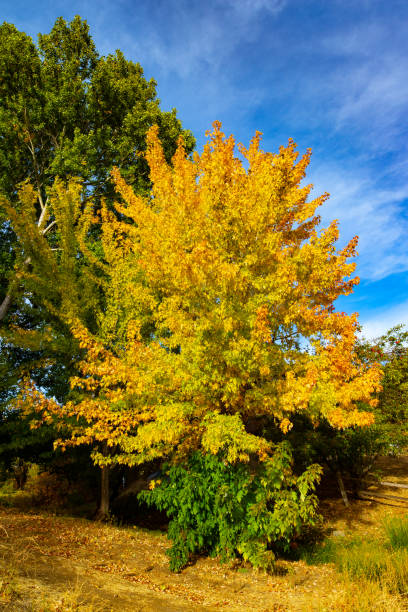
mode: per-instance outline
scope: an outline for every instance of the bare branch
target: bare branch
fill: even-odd
[[[0,323],[4,319],[12,303],[13,298],[13,294],[9,287],[9,292],[7,293],[0,306]],[[31,261],[31,257],[28,257],[24,260],[23,265],[24,267],[29,265]],[[12,284],[11,287],[13,286]]]
[[[32,157],[35,173],[35,181],[37,188],[38,198],[41,209],[43,213],[47,205],[47,200],[44,204],[41,192],[41,186],[39,178],[41,174],[36,155],[35,151],[35,147],[31,136],[29,122],[26,109],[24,109],[24,114],[25,118],[26,126],[25,130],[27,138],[26,143]]]
[[[38,188],[38,198],[42,213],[44,211],[47,206],[47,204],[48,198],[44,204],[43,200],[40,188],[39,190]]]
[[[55,220],[48,225],[48,226],[42,230],[42,234],[45,235],[56,225],[57,221]]]
[[[39,219],[37,223],[38,228],[41,229],[42,226],[46,219],[46,215],[48,210],[48,199],[47,199],[43,208],[42,209]]]
[[[3,300],[3,301],[0,306],[0,321],[2,321],[5,317],[11,305],[12,299],[12,298],[11,294],[7,294]]]

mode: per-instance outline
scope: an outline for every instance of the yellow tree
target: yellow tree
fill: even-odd
[[[166,161],[156,127],[149,130],[147,156],[152,184],[150,197],[137,196],[115,169],[113,175],[120,198],[115,213],[102,209],[103,253],[110,276],[106,309],[100,320],[99,339],[92,336],[75,316],[71,322],[74,334],[86,350],[81,376],[72,380],[72,385],[82,390],[81,399],[67,404],[62,410],[79,421],[65,445],[103,441],[112,449],[111,457],[95,452],[94,459],[101,464],[117,461],[131,465],[175,453],[180,457],[197,448],[214,454],[221,450],[228,461],[247,461],[251,454],[265,460],[274,450],[257,425],[263,418],[273,422],[285,433],[292,427],[291,417],[300,411],[316,422],[324,418],[335,428],[372,424],[372,414],[358,410],[358,402],[376,403],[371,397],[379,388],[380,366],[361,363],[354,351],[357,316],[335,311],[335,298],[351,293],[359,278],[352,278],[357,238],[338,251],[335,246],[339,234],[336,220],[320,232],[317,211],[329,195],[310,199],[312,185],[302,185],[311,152],[299,157],[292,140],[276,154],[262,152],[258,132],[247,149],[240,145],[238,155],[233,137],[225,138],[217,121],[202,154],[187,158],[181,140],[170,166]],[[28,389],[44,416],[55,408]]]

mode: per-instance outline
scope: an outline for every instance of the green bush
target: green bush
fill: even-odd
[[[149,505],[165,511],[170,519],[168,537],[173,541],[169,553],[171,570],[178,571],[187,564],[192,554],[205,551],[212,556],[219,556],[222,562],[239,556],[256,567],[267,570],[273,567],[276,551],[289,548],[291,540],[306,526],[315,524],[318,518],[316,513],[317,499],[313,493],[322,469],[317,465],[311,466],[298,478],[291,471],[292,454],[289,444],[283,443],[278,445],[272,458],[256,466],[240,463],[228,464],[222,457],[198,452],[194,453],[185,465],[166,465],[163,469],[165,476],[153,490],[140,493],[140,497]]]

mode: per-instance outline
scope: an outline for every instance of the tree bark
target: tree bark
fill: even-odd
[[[28,465],[23,459],[19,458],[14,464],[14,471],[13,475],[15,480],[15,485],[18,490],[23,490],[27,481],[28,473]]]
[[[12,301],[12,297],[11,294],[7,294],[3,300],[0,306],[0,322],[4,319],[10,307]]]
[[[338,469],[336,473],[336,474],[339,486],[339,487],[343,501],[346,507],[349,507],[349,502],[346,490],[345,489],[344,484],[341,473]]]
[[[110,493],[109,486],[109,466],[101,466],[99,505],[95,515],[95,520],[104,521],[109,518]],[[107,443],[105,440],[102,444],[102,453],[105,458],[109,455]]]
[[[100,492],[99,505],[95,515],[95,520],[99,520],[101,521],[109,519],[109,503],[110,499],[109,482],[109,466],[101,466]]]

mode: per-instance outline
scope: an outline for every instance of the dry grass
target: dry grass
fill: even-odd
[[[4,578],[4,610],[24,610],[36,612],[94,612],[125,611],[176,612],[206,610],[219,610],[264,612],[269,611],[326,611],[339,610],[345,612],[379,610],[391,612],[404,610],[404,599],[389,594],[385,586],[362,580],[343,579],[330,564],[308,565],[302,561],[279,561],[279,575],[269,576],[239,565],[225,567],[215,560],[200,558],[180,574],[172,574],[168,568],[168,560],[165,554],[168,543],[164,535],[154,534],[137,529],[122,528],[76,519],[4,509],[0,511],[0,523],[7,533],[1,544],[3,553],[0,562]]]
[[[318,608],[319,612],[400,612],[405,609],[404,604],[400,597],[393,596],[385,589],[374,583],[366,581],[353,581],[345,579],[341,590],[333,594],[322,606]]]
[[[279,561],[277,575],[269,576],[255,571],[244,565],[224,566],[213,559],[199,558],[179,574],[172,574],[168,568],[168,559],[165,552],[169,545],[165,535],[136,528],[126,528],[9,507],[0,507],[0,610],[38,612],[184,612],[225,610],[244,612],[360,612],[400,612],[408,609],[408,601],[405,594],[407,570],[405,545],[394,544],[405,542],[404,508],[382,506],[370,501],[356,501],[346,510],[340,500],[329,500],[322,506],[327,526],[336,530],[340,535],[330,537],[332,547],[345,550],[342,567],[330,562],[330,550],[325,552],[318,565],[311,565],[303,561]],[[377,582],[370,574],[372,567],[380,566],[382,579]],[[342,545],[353,540],[364,544],[359,553],[357,544],[348,548]],[[364,548],[367,554],[365,561],[360,553]],[[388,554],[388,561],[384,562],[384,553],[384,549]],[[370,549],[370,541],[376,543]]]
[[[98,612],[102,608],[97,604],[87,602],[86,585],[85,583],[81,584],[78,582],[64,592],[50,597],[49,595],[39,601],[38,600],[36,612]]]

